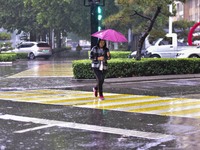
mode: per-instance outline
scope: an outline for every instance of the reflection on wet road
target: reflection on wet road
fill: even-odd
[[[84,108],[94,108],[106,110],[113,110],[129,112],[135,112],[149,114],[154,114],[166,116],[175,116],[193,118],[200,118],[200,101],[197,99],[175,98],[152,96],[139,95],[123,94],[105,93],[106,100],[102,101],[99,101],[98,98],[94,98],[92,92],[77,91],[67,90],[48,90],[42,89],[44,90],[38,90],[16,91],[8,91],[0,92],[0,99],[16,101],[25,102],[58,105],[63,105],[79,107]]]
[[[72,66],[71,62],[50,63],[44,62],[34,62],[36,63],[31,62],[30,65],[28,62],[29,67],[30,68],[26,70],[18,73],[8,77],[10,78],[14,78],[29,77],[72,77],[73,75]]]

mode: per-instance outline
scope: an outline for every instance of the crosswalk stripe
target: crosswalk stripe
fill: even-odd
[[[160,113],[163,115],[169,115],[167,116],[171,115],[169,116],[174,115],[172,116],[177,115],[183,115],[189,113],[194,113],[198,112],[199,113],[200,112],[200,108],[193,108],[191,109],[184,110],[176,111],[172,111],[164,113]]]
[[[118,105],[113,104],[115,103],[110,103],[110,105],[106,106],[103,105],[103,104],[98,108],[104,109],[102,108],[107,109],[113,109],[123,107],[137,106],[150,105],[148,104],[162,103],[168,101],[170,101],[179,100],[176,98],[172,99],[163,99],[155,101],[151,101],[139,102],[134,103],[134,102],[127,103],[123,103]],[[133,111],[135,111],[134,109]],[[138,99],[139,101],[139,98]]]
[[[145,108],[137,109],[130,110],[130,112],[140,112],[141,111],[146,112],[154,110],[159,110],[168,108],[168,112],[169,110],[170,109],[178,107],[181,108],[179,107],[183,108],[189,105],[200,104],[200,102],[196,101],[196,103],[194,100],[193,102],[179,103],[169,105],[157,106]],[[162,114],[164,114],[163,112]]]
[[[19,101],[26,102],[59,105],[71,105],[75,107],[93,108],[102,109],[107,109],[120,111],[133,112],[162,115],[167,116],[172,116],[191,117],[200,118],[200,101],[196,99],[179,98],[161,97],[156,96],[136,95],[127,94],[109,93],[105,93],[106,100],[100,101],[94,97],[92,92],[81,91],[67,90],[57,90],[41,89],[39,90],[17,91],[6,91],[0,92],[0,99],[5,100]]]
[[[103,101],[99,103],[100,102],[95,102],[98,103],[98,106],[94,106],[94,103],[87,103],[86,105],[84,104],[86,108],[87,107],[91,108],[94,107],[92,108],[99,107],[112,106],[116,105],[131,104],[136,103],[147,102],[155,100],[160,100],[163,98],[150,96],[144,96],[146,97],[142,96],[144,97],[134,97],[126,98],[126,96],[123,100],[123,101],[120,99],[108,100],[108,102],[106,98],[106,101]],[[84,106],[80,105],[80,107],[84,107]],[[166,99],[165,97],[164,99]],[[127,108],[126,106],[125,108]],[[114,107],[113,109],[115,109]],[[117,111],[117,108],[116,109]]]
[[[158,103],[146,104],[134,106],[127,107],[117,108],[113,110],[125,111],[129,111],[137,109],[144,108],[144,109],[146,108],[158,106],[162,106],[171,105],[172,103],[171,101],[164,101],[166,102]],[[145,100],[143,101],[137,101],[139,102],[152,101],[152,100],[156,101],[163,100],[170,100],[173,98],[160,97],[158,98]],[[177,103],[181,102],[179,101],[173,100],[173,103]],[[184,100],[184,102],[188,101],[186,100],[188,99]],[[157,110],[152,110],[155,111]]]
[[[140,100],[141,101],[146,100],[146,101],[150,99],[154,99],[158,97],[148,96],[137,96],[131,95],[133,96],[123,96],[123,98],[119,98],[119,96],[116,96],[112,98],[107,98],[106,96],[106,101],[102,101],[102,103],[101,101],[102,105],[107,106],[115,104],[128,103],[132,102],[132,103]],[[90,103],[87,103],[87,105],[90,105]]]
[[[186,100],[182,102],[179,103],[188,103],[189,105],[182,107],[177,106],[179,107],[173,107],[173,104],[169,104],[170,105],[171,105],[170,109],[168,108],[169,109],[165,108],[167,109],[162,109],[149,111],[149,113],[158,114],[164,113],[170,111],[177,111],[191,109],[196,108],[200,108],[200,104],[194,105],[189,104],[189,102],[192,102],[197,100],[195,99],[190,99]],[[166,103],[163,103],[162,106],[166,106]],[[177,103],[179,102],[175,103],[174,104],[179,104]]]
[[[64,63],[62,64],[43,64],[38,67],[39,66],[35,67],[34,67],[28,70],[23,71],[14,75],[7,77],[9,78],[13,78],[30,77],[59,77],[57,76],[62,77],[71,77],[73,76],[72,65],[69,63]]]

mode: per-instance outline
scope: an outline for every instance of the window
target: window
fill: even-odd
[[[50,47],[48,43],[38,43],[37,46],[40,47]]]

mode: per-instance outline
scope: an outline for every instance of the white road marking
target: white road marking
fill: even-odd
[[[35,128],[26,129],[13,132],[15,133],[23,133],[33,131],[42,129],[52,127],[56,125],[44,125],[43,126],[33,127]]]
[[[0,119],[17,121],[24,122],[30,122],[38,124],[44,124],[44,126],[39,126],[38,129],[48,127],[57,126],[62,127],[75,129],[92,131],[99,132],[107,133],[112,134],[116,134],[125,136],[129,136],[143,138],[155,140],[160,140],[164,139],[169,141],[174,139],[175,137],[172,135],[163,134],[159,133],[145,132],[141,131],[124,129],[118,128],[109,127],[93,125],[88,124],[84,124],[73,122],[68,122],[62,121],[52,120],[37,118],[21,116],[6,114],[4,115],[0,115]],[[37,126],[36,128],[29,129],[21,131],[17,131],[14,133],[23,133],[35,130],[37,129]]]

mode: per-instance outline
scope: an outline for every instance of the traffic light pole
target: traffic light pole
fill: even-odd
[[[84,6],[89,6],[90,8],[91,24],[91,34],[92,34],[98,31],[99,22],[98,17],[98,6],[104,6],[105,4],[105,0],[84,0]],[[97,44],[97,40],[98,40],[96,37],[92,37],[91,35],[91,48]]]
[[[90,8],[91,8],[90,12],[91,16],[91,34],[92,34],[98,31],[98,24],[97,11],[97,7],[99,6],[92,4]],[[91,48],[97,44],[97,40],[99,40],[95,37],[91,36]]]

